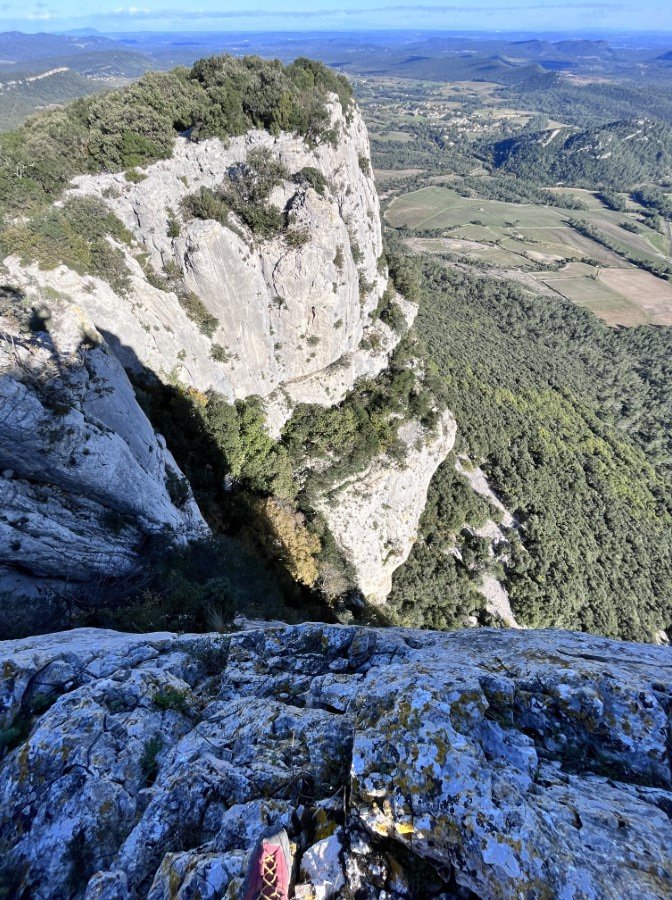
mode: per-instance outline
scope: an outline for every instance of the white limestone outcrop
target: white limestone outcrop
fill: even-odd
[[[359,587],[368,601],[382,604],[391,590],[393,573],[408,557],[417,536],[417,527],[426,502],[428,488],[435,471],[453,447],[456,433],[455,419],[447,410],[439,421],[436,433],[425,433],[417,422],[411,421],[400,426],[399,437],[407,449],[403,463],[384,455],[374,459],[366,471],[353,476],[335,487],[319,501],[319,506],[336,541],[353,567]]]
[[[383,368],[398,337],[382,323],[375,325],[376,349],[370,354],[360,348],[373,312],[387,286],[387,271],[380,263],[382,244],[378,197],[368,162],[370,150],[366,128],[357,110],[347,122],[338,102],[329,105],[333,122],[340,135],[336,146],[325,143],[311,149],[302,138],[285,133],[275,136],[259,129],[229,140],[211,139],[196,143],[178,137],[171,157],[144,168],[139,182],[128,181],[123,173],[77,177],[69,194],[99,198],[124,222],[153,270],[160,277],[167,265],[200,300],[219,323],[211,339],[202,334],[180,305],[176,293],[153,286],[131,251],[125,251],[132,285],[126,294],[117,294],[101,279],[80,276],[64,267],[46,273],[12,258],[5,261],[15,282],[25,290],[57,290],[81,305],[127,367],[143,366],[202,390],[213,388],[230,399],[256,395],[266,397],[284,386],[291,402],[338,402],[359,375],[375,375]],[[282,210],[291,203],[294,228],[305,231],[310,239],[301,247],[291,247],[280,237],[259,241],[233,216],[234,229],[213,220],[188,219],[181,211],[182,200],[202,188],[217,188],[232,170],[256,149],[265,148],[293,175],[307,166],[320,171],[325,181],[324,193],[286,179],[268,199]],[[229,359],[217,362],[210,355],[212,341],[224,348]],[[179,221],[179,236],[168,235],[168,221]],[[342,374],[337,379],[328,371],[340,361]],[[316,388],[324,372],[331,387]],[[406,304],[407,319],[411,320],[415,312]]]

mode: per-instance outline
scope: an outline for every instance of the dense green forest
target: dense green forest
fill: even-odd
[[[672,620],[672,329],[643,327],[629,330],[611,330],[584,310],[558,300],[527,296],[518,285],[474,277],[426,259],[423,264],[423,300],[416,326],[427,353],[447,382],[448,404],[458,419],[461,449],[483,465],[493,485],[517,520],[522,544],[515,538],[504,578],[516,614],[525,625],[570,627],[644,641]],[[403,622],[447,626],[459,624],[477,607],[465,567],[446,552],[460,523],[483,514],[468,507],[463,486],[444,470],[432,483],[420,540],[406,565],[396,574],[391,604]]]

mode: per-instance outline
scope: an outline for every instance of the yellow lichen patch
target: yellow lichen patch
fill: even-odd
[[[2,666],[2,675],[3,679],[8,679],[16,674],[17,670],[13,663],[9,660],[4,660]]]
[[[324,809],[320,808],[316,812],[314,816],[315,828],[315,841],[319,841],[329,837],[335,832],[338,826],[337,823],[332,820]]]
[[[169,882],[168,887],[170,900],[175,900],[179,896],[179,892],[182,884],[182,877],[172,866],[169,861],[168,865],[169,867]]]
[[[456,727],[461,724],[468,726],[477,711],[481,716],[484,715],[487,704],[483,695],[479,690],[468,690],[462,692],[458,698],[450,703],[451,718],[454,722]]]
[[[418,712],[407,699],[398,700],[397,707],[397,713],[400,725],[405,729],[409,731],[418,729],[422,723],[421,717]]]
[[[30,774],[30,765],[29,761],[30,753],[30,746],[27,741],[21,748],[17,757],[18,769],[18,779],[20,783],[29,778]]]
[[[432,822],[431,832],[435,840],[440,838],[440,842],[449,846],[457,846],[463,843],[469,836],[471,830],[467,821],[463,821],[459,823],[453,818],[448,816],[436,815]]]
[[[99,816],[104,817],[114,810],[114,803],[108,799],[103,802],[99,808]]]
[[[373,824],[373,830],[378,834],[385,837],[389,836],[390,828],[390,824],[382,820],[376,820]]]
[[[371,824],[372,829],[378,834],[382,836],[390,836],[395,829],[396,825],[390,800],[386,798],[382,804],[382,809],[378,804],[374,804],[373,809],[374,820]]]
[[[436,761],[438,765],[442,767],[446,763],[448,756],[448,745],[445,739],[438,734],[436,734],[433,739],[436,746]]]
[[[409,821],[402,822],[395,822],[394,826],[397,832],[402,835],[406,835],[413,834],[415,831],[413,824]]]

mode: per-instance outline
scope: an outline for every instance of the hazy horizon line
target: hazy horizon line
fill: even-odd
[[[3,28],[0,21],[0,35],[16,33],[28,35],[46,34],[51,35],[64,35],[88,32],[102,36],[121,34],[189,34],[196,35],[219,34],[270,34],[373,34],[406,33],[410,35],[429,34],[437,34],[458,36],[481,35],[498,36],[544,34],[549,36],[570,35],[587,37],[591,35],[616,35],[620,34],[650,36],[672,35],[672,29],[634,29],[627,28],[557,29],[540,28],[510,29],[463,28],[459,29],[425,28],[410,29],[402,26],[391,26],[386,28],[366,27],[271,28],[209,28],[203,29],[165,28],[124,28],[102,29],[91,26],[82,26],[71,28],[38,28],[34,29],[13,27]]]

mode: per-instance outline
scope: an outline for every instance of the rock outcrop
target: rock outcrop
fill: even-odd
[[[452,449],[456,433],[455,419],[447,410],[438,423],[436,433],[428,435],[414,419],[402,425],[399,431],[399,438],[405,448],[405,459],[401,462],[386,455],[374,459],[366,471],[358,474],[335,487],[321,499],[319,506],[335,539],[352,566],[361,592],[372,603],[383,603],[391,591],[393,573],[408,557],[417,537],[416,530],[425,505],[430,482],[438,467]]]
[[[62,265],[48,271],[13,256],[4,261],[12,286],[51,315],[65,302],[82,313],[127,370],[147,368],[163,380],[204,391],[213,389],[230,401],[257,394],[265,400],[268,432],[277,439],[297,403],[339,404],[359,378],[376,376],[386,368],[401,335],[378,316],[389,277],[383,256],[379,205],[369,160],[370,150],[365,124],[356,108],[345,114],[335,99],[328,108],[339,141],[311,147],[300,136],[256,130],[228,141],[176,139],[173,155],[127,177],[124,173],[79,176],[65,197],[95,198],[121,220],[129,233],[129,245],[112,241],[123,255],[129,275],[125,290]],[[138,535],[153,530],[155,523],[189,534],[166,496],[159,511],[153,486],[131,485],[129,480],[147,468],[147,459],[127,466],[123,454],[154,453],[147,479],[155,481],[163,460],[176,472],[163,443],[155,449],[145,434],[148,424],[133,428],[138,409],[121,371],[103,350],[89,353],[89,369],[104,359],[108,372],[92,376],[105,385],[106,409],[115,408],[113,431],[126,420],[126,427],[111,441],[109,463],[100,444],[84,461],[84,424],[68,436],[67,447],[80,461],[68,476],[62,465],[43,516],[41,545],[22,541],[21,559],[11,555],[6,561],[16,567],[27,554],[37,561],[27,570],[42,577],[58,574],[69,579],[100,569],[122,574],[133,561]],[[379,602],[389,593],[392,573],[408,556],[432,474],[453,443],[445,430],[422,449],[411,446],[419,437],[412,424],[407,427],[409,450],[404,470],[386,460],[376,461],[364,478],[340,489],[338,510],[328,516],[339,542],[359,575],[363,592]],[[203,191],[216,189],[262,150],[286,175],[268,197],[268,203],[291,216],[291,227],[302,239],[292,244],[281,234],[261,240],[232,212],[227,225],[187,215],[182,201]],[[84,463],[107,478],[116,466],[124,474],[119,492],[137,497],[133,510],[95,484],[82,489],[80,508],[72,508],[70,487],[82,477]],[[141,516],[142,526],[105,534],[95,504],[101,502],[120,512]],[[11,504],[18,515],[38,502],[14,484]],[[418,308],[397,295],[393,299],[409,327]],[[79,531],[91,534],[91,552],[77,539],[60,541]],[[367,506],[361,499],[372,490],[380,496]],[[134,445],[122,449],[127,437],[137,431]],[[74,554],[65,567],[63,546]],[[46,542],[53,550],[47,563]],[[39,449],[26,446],[29,456]],[[360,516],[370,520],[360,528]]]
[[[131,283],[127,293],[117,294],[104,280],[79,275],[63,266],[48,273],[10,258],[5,262],[15,282],[25,291],[57,290],[81,305],[127,367],[136,368],[140,364],[201,390],[214,389],[230,399],[256,395],[266,397],[284,387],[291,402],[339,402],[360,374],[375,375],[385,367],[390,350],[399,340],[382,322],[375,325],[376,347],[383,343],[387,352],[361,352],[362,341],[371,327],[370,317],[387,286],[387,270],[381,265],[382,241],[378,199],[369,162],[370,150],[366,128],[357,110],[346,120],[339,102],[330,104],[332,124],[340,136],[336,147],[325,143],[311,149],[302,138],[285,133],[275,136],[260,130],[228,140],[211,139],[196,143],[178,137],[172,156],[145,168],[140,181],[129,181],[123,173],[78,177],[68,196],[96,197],[121,219],[136,241],[135,251],[125,248]],[[202,188],[215,189],[255,151],[267,150],[289,175],[270,195],[268,202],[282,210],[291,208],[293,226],[309,238],[300,246],[289,246],[281,236],[260,241],[239,220],[230,228],[214,220],[192,219],[182,213],[182,201]],[[195,293],[218,323],[209,338],[185,312],[176,293],[155,283],[168,270]],[[342,375],[351,369],[351,379],[327,377],[328,384],[316,394],[316,380],[340,360]],[[324,179],[320,189],[290,179],[309,167]],[[213,342],[224,349],[226,356],[216,360],[210,355]],[[139,263],[139,250],[147,256],[144,268]],[[169,235],[168,222],[178,223]],[[351,368],[353,354],[359,358]]]
[[[459,896],[518,898],[664,898],[672,892],[672,784],[669,736],[672,692],[672,652],[559,631],[478,630],[450,634],[306,625],[258,628],[229,635],[128,635],[85,629],[7,643],[0,647],[4,758],[0,766],[2,883],[6,896],[37,898],[237,898],[249,851],[268,823],[285,825],[297,847],[297,897],[420,898]]]
[[[516,529],[516,523],[511,513],[502,503],[491,488],[486,475],[480,467],[474,465],[465,455],[457,458],[455,464],[455,470],[467,480],[472,490],[479,496],[484,498],[499,516],[499,521],[489,518],[479,527],[472,530],[475,535],[489,541],[488,554],[490,558],[504,564],[508,563],[510,542],[508,535],[511,529]],[[508,592],[500,579],[491,572],[483,572],[476,584],[478,590],[485,599],[487,612],[507,627],[520,628],[512,610]],[[453,552],[459,555],[459,550],[455,548]]]
[[[172,544],[183,544],[208,532],[187,484],[160,435],[156,435],[137,402],[125,372],[81,310],[68,303],[52,301],[47,324],[32,332],[13,316],[0,317],[0,594],[11,594],[12,602],[3,604],[0,631],[7,635],[9,614],[24,618],[32,595],[40,616],[40,596],[67,591],[68,585],[130,574],[138,565],[150,536]]]

